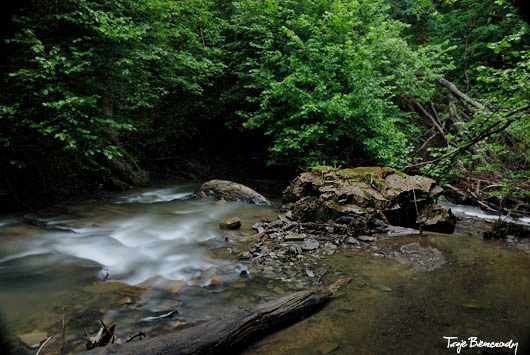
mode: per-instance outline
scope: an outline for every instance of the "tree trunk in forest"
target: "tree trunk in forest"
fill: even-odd
[[[101,348],[97,348],[83,354],[90,355],[117,354],[188,354],[186,355],[233,353],[247,345],[251,342],[273,331],[284,327],[312,314],[327,303],[350,279],[341,279],[326,289],[301,291],[284,296],[276,300],[262,304],[249,311],[240,310],[228,315],[173,334],[165,335],[141,341],[113,345]]]

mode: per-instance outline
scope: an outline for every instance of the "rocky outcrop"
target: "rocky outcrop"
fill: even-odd
[[[392,225],[438,232],[450,233],[454,231],[456,220],[449,208],[442,208],[436,204],[436,199],[443,191],[432,179],[420,176],[410,176],[388,167],[362,167],[351,169],[337,169],[330,167],[318,167],[295,178],[283,194],[283,203],[292,205],[292,213],[295,219],[302,222],[335,222],[348,225],[350,229],[360,233],[384,222]]]
[[[265,205],[270,206],[271,204],[269,200],[254,190],[244,185],[229,181],[223,180],[211,180],[206,182],[200,187],[199,196],[205,198],[210,198],[218,200],[237,201],[256,204],[259,205]]]

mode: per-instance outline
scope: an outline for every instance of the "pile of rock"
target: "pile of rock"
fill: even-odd
[[[432,179],[420,176],[410,176],[388,167],[362,167],[351,169],[337,169],[330,167],[319,167],[299,175],[284,192],[283,202],[292,206],[292,214],[296,220],[304,222],[312,221],[317,222],[337,222],[346,221],[351,231],[361,233],[371,228],[374,220],[382,220],[387,224],[430,231],[446,233],[452,233],[455,227],[456,219],[449,208],[443,208],[436,204],[436,200],[443,191]]]
[[[420,176],[410,176],[390,168],[374,167],[370,168],[338,169],[330,167],[318,167],[296,177],[284,191],[282,212],[276,220],[257,223],[253,227],[257,233],[253,236],[247,250],[237,254],[237,259],[248,268],[249,273],[286,281],[296,281],[301,288],[311,284],[320,284],[328,269],[322,261],[325,256],[333,255],[339,248],[359,248],[375,256],[392,257],[417,265],[426,269],[443,264],[444,260],[437,250],[424,248],[410,250],[406,248],[392,254],[380,250],[374,242],[388,236],[420,234],[421,230],[452,233],[455,227],[456,219],[449,208],[442,208],[435,202],[443,190],[431,179]],[[238,184],[213,179],[201,186],[200,196],[218,199],[233,200],[268,204],[268,200],[251,189]],[[223,222],[220,227],[224,229],[238,229],[241,223],[237,217]]]

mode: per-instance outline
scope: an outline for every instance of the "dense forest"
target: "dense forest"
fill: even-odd
[[[314,165],[351,166],[379,165],[418,171],[448,184],[479,177],[488,183],[474,192],[524,207],[528,202],[528,180],[530,176],[530,44],[529,27],[517,3],[506,0],[261,0],[232,1],[194,0],[27,0],[16,3],[4,14],[0,66],[0,195],[3,210],[32,208],[79,190],[120,189],[149,183],[151,179],[175,176],[199,178],[221,171],[249,170],[248,174],[261,175],[281,170],[293,173]]]

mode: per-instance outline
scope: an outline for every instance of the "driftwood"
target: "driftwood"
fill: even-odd
[[[86,345],[87,351],[98,347],[103,347],[110,343],[110,342],[114,340],[114,336],[115,324],[109,327],[106,326],[104,322],[100,319],[102,326],[96,334],[88,339],[85,345]]]
[[[125,342],[128,343],[130,342],[137,337],[141,340],[142,340],[142,337],[146,337],[146,334],[142,331],[140,331],[130,336]]]
[[[326,304],[349,280],[344,279],[336,282],[328,288],[324,289],[302,291],[290,294],[273,301],[262,304],[249,311],[241,310],[225,316],[173,334],[165,335],[145,340],[141,342],[119,344],[95,349],[84,354],[88,355],[121,354],[149,355],[154,354],[184,354],[188,355],[233,353],[247,345],[252,341],[266,334],[284,327],[312,314]]]

